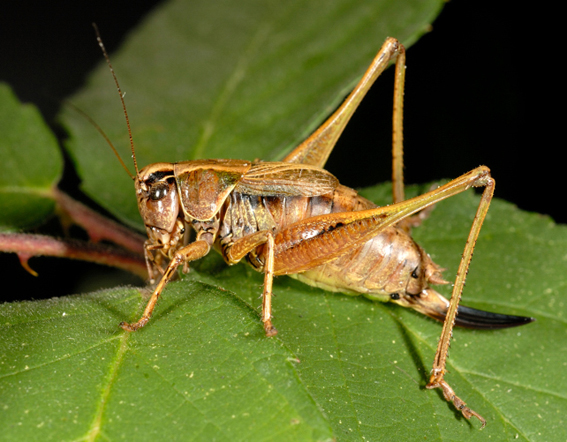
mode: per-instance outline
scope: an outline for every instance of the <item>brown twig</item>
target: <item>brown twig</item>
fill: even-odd
[[[36,256],[49,256],[76,259],[119,268],[135,274],[145,279],[147,278],[147,270],[143,254],[133,252],[105,244],[99,244],[72,239],[59,239],[43,235],[16,233],[0,233],[0,250],[4,252],[12,252],[17,254],[23,267],[31,273],[37,275],[28,265],[29,258]]]
[[[104,240],[110,241],[138,254],[144,254],[143,244],[146,238],[116,222],[105,217],[72,198],[65,193],[56,188],[53,191],[54,198],[59,206],[75,223],[84,228],[87,233],[93,242]]]

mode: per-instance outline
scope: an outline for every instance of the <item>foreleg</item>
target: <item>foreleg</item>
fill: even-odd
[[[146,325],[150,318],[160,296],[163,290],[174,274],[180,264],[196,260],[201,258],[208,254],[210,250],[210,246],[206,240],[198,240],[177,251],[167,267],[161,279],[155,289],[140,319],[136,323],[130,324],[123,321],[120,325],[124,330],[131,331],[135,331]]]

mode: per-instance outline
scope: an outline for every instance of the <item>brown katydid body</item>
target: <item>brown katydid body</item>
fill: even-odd
[[[458,305],[474,246],[493,194],[494,184],[488,168],[481,166],[442,186],[423,195],[405,201],[403,183],[402,109],[405,68],[405,49],[396,39],[388,38],[359,83],[335,113],[281,162],[252,162],[241,160],[199,160],[176,163],[154,163],[138,171],[132,142],[136,174],[134,178],[139,209],[148,233],[145,249],[150,281],[160,278],[140,320],[133,324],[121,323],[124,330],[135,331],[147,324],[160,295],[181,264],[186,271],[189,262],[202,258],[214,247],[230,265],[244,260],[264,274],[262,319],[267,337],[277,334],[271,318],[272,284],[273,276],[288,274],[308,284],[331,290],[363,295],[374,300],[394,302],[445,322],[427,388],[441,388],[446,400],[451,402],[468,418],[475,416],[485,425],[485,420],[458,397],[444,379],[447,352],[454,324],[475,328],[504,328],[532,322],[532,318],[493,314]],[[396,62],[393,137],[393,205],[380,207],[358,195],[354,190],[339,184],[338,180],[323,167],[336,142],[354,111],[374,81],[394,58]],[[450,302],[430,287],[444,282],[440,269],[410,235],[410,225],[414,224],[415,214],[473,186],[484,189],[457,274]],[[194,241],[187,243],[189,226],[196,232]],[[126,110],[118,82],[114,76],[123,105]],[[114,74],[99,36],[99,43]]]
[[[287,274],[309,284],[331,290],[363,295],[373,300],[392,301],[419,309],[419,299],[428,295],[429,284],[447,283],[442,278],[438,267],[404,229],[395,225],[381,229],[377,234],[361,233],[358,247],[353,247],[353,225],[339,222],[319,224],[316,216],[375,209],[376,205],[347,187],[340,185],[335,177],[325,170],[294,163],[260,162],[255,164],[237,160],[198,160],[173,164],[161,163],[153,164],[139,172],[146,179],[137,181],[139,207],[146,224],[149,239],[146,246],[149,270],[153,280],[154,267],[160,268],[163,259],[171,260],[182,245],[186,230],[191,225],[199,237],[218,250],[230,265],[239,262],[231,256],[234,244],[261,232],[272,232],[275,240],[273,274],[279,275]],[[265,272],[265,243],[251,249],[244,258],[253,267],[260,272]],[[437,294],[433,295],[443,302],[445,309],[449,302]],[[290,227],[299,222],[300,229]]]

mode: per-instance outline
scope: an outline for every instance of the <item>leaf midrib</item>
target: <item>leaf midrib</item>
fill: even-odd
[[[257,54],[259,49],[263,46],[260,44],[266,40],[272,27],[268,24],[262,24],[257,30],[248,43],[247,48],[242,53],[220,91],[208,117],[203,120],[201,134],[195,146],[193,153],[193,159],[203,158],[204,153],[209,141],[214,133],[217,123],[222,113],[238,86],[246,77],[247,70],[251,62]]]
[[[128,342],[130,338],[130,334],[126,332],[123,332],[120,338],[120,344],[118,347],[116,356],[112,362],[109,365],[110,370],[101,392],[101,396],[95,413],[94,418],[90,425],[90,429],[87,433],[86,441],[95,441],[101,433],[101,424],[105,409],[108,403],[108,399],[113,386],[117,378],[117,374],[123,362],[123,360],[128,348]]]

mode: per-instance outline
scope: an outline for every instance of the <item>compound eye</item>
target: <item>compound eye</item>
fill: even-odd
[[[152,186],[149,192],[149,196],[151,200],[156,201],[160,200],[164,198],[168,195],[169,191],[169,185],[166,183],[159,183]]]

